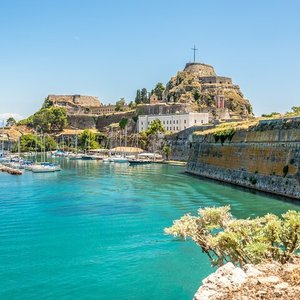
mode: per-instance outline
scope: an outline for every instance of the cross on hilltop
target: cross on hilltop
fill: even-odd
[[[198,50],[195,45],[194,43],[194,47],[190,49],[193,50],[194,54],[194,64],[196,60],[195,61],[196,55],[196,51]]]

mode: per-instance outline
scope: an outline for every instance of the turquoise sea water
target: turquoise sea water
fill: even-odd
[[[279,214],[289,209],[299,209],[298,205],[269,197],[258,195],[184,174],[183,168],[158,164],[132,167],[122,164],[107,164],[91,161],[63,162],[64,171],[54,174],[35,174],[28,172],[21,176],[13,176],[0,173],[0,299],[191,299],[203,279],[212,271],[209,260],[193,242],[181,242],[163,234],[164,227],[171,225],[173,220],[188,212],[195,213],[199,207],[203,206],[231,204],[234,215],[238,217],[256,216],[271,212]]]

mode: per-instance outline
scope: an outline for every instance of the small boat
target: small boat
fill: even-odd
[[[108,158],[103,158],[103,162],[107,163],[108,162],[114,162],[113,158],[111,157],[106,157]]]
[[[132,165],[139,165],[150,164],[153,162],[149,159],[142,159],[136,158],[138,159],[128,159],[129,164]]]
[[[67,157],[71,160],[78,160],[82,159],[82,155],[80,154],[71,154]]]
[[[31,170],[34,173],[45,173],[52,172],[61,171],[61,168],[58,166],[44,166],[41,165],[37,166],[33,166]]]
[[[94,160],[95,158],[91,155],[82,155],[82,158],[80,159],[85,160]]]
[[[50,163],[44,162],[40,164],[31,165],[31,171],[34,173],[43,173],[52,172],[61,171],[61,167],[58,165]]]
[[[124,157],[113,157],[112,160],[113,158],[113,162],[118,163],[128,163],[128,159]]]

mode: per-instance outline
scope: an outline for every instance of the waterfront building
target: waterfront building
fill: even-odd
[[[147,130],[153,120],[160,120],[162,124],[166,131],[177,132],[188,128],[194,126],[204,125],[209,123],[209,113],[200,113],[192,112],[190,113],[175,114],[155,115],[140,115],[138,119],[138,131],[141,132]]]

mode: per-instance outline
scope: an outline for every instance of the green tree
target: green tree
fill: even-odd
[[[147,135],[154,135],[160,133],[165,133],[165,129],[162,124],[160,120],[158,119],[154,120],[150,123],[150,124],[147,130],[146,131]]]
[[[57,131],[63,130],[66,127],[67,123],[67,118],[66,111],[64,108],[56,107],[51,107],[49,108],[43,108],[37,112],[31,117],[26,120],[30,121],[26,124],[35,128],[38,127],[44,132],[48,132]]]
[[[140,144],[143,149],[147,149],[149,145],[150,141],[150,136],[155,137],[159,133],[165,133],[165,130],[160,120],[158,119],[156,119],[151,122],[147,130],[139,133],[139,140]]]
[[[23,152],[33,151],[37,150],[39,152],[45,148],[46,151],[50,151],[55,149],[57,148],[57,144],[54,138],[48,135],[44,136],[45,137],[35,135],[30,133],[31,134],[25,134],[21,136],[20,141],[20,151]],[[17,151],[17,145],[15,145],[15,147],[14,151]]]
[[[181,219],[174,221],[173,226],[165,229],[166,233],[185,239],[190,237],[208,256],[214,265],[220,266],[229,261],[236,265],[242,266],[249,263],[256,264],[269,260],[273,260],[284,264],[292,259],[300,249],[300,212],[294,211],[289,211],[281,215],[281,218],[275,215],[270,214],[252,219],[236,219],[231,215],[229,206],[211,207],[199,209],[197,217],[189,214],[184,215]]]
[[[143,132],[140,132],[139,135],[139,142],[140,146],[144,149],[147,149],[149,145],[149,139],[147,134],[144,130]]]
[[[96,134],[91,131],[87,129],[85,129],[79,136],[78,141],[78,145],[81,149],[86,150],[95,149],[99,148],[99,144],[96,140]]]
[[[25,134],[21,136],[20,141],[20,151],[22,152],[33,151],[36,149],[37,151],[41,151],[42,146],[41,141],[37,136],[30,133],[31,134]],[[17,145],[15,149],[16,151],[17,149]]]
[[[277,112],[273,112],[269,114],[263,114],[260,116],[270,118],[275,117],[279,117],[280,115],[281,114]]]
[[[141,97],[141,91],[139,90],[138,89],[136,93],[135,102],[136,104],[140,104],[142,102]]]
[[[55,140],[52,136],[48,135],[46,135],[44,140],[45,142],[46,151],[51,151],[57,149],[57,144]]]
[[[119,121],[119,126],[121,129],[125,129],[125,128],[128,123],[128,119],[126,118],[122,118],[120,122]]]
[[[171,153],[171,147],[168,145],[164,145],[163,149],[162,149],[164,154],[165,154],[167,160],[169,160],[169,156]]]
[[[6,126],[10,127],[16,124],[16,120],[12,117],[9,117],[6,122]]]
[[[165,89],[165,85],[164,87],[163,83],[159,82],[160,83],[157,83],[155,87],[152,91],[152,94],[154,94],[159,98],[157,99],[162,100],[163,96],[163,93]]]
[[[149,98],[148,93],[146,88],[143,88],[141,91],[141,102],[144,103],[149,103]]]
[[[116,106],[115,110],[118,111],[124,111],[124,109],[126,102],[124,98],[120,98],[116,103]]]
[[[128,105],[129,108],[132,109],[136,107],[136,104],[132,101],[130,101]]]
[[[297,115],[300,115],[300,106],[297,107],[295,106],[292,107],[292,112]]]

